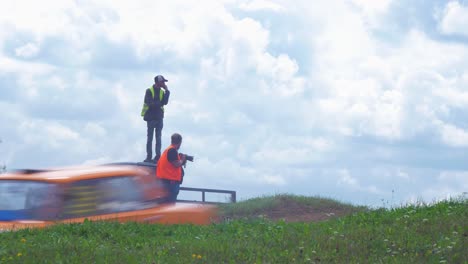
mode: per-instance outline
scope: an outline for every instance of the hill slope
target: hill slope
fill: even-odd
[[[321,221],[354,213],[369,210],[365,207],[352,205],[343,203],[330,199],[315,197],[300,196],[284,194],[279,195],[255,198],[233,204],[220,205],[221,215],[224,219],[246,219],[265,218],[271,220],[283,220],[287,222],[300,222]]]

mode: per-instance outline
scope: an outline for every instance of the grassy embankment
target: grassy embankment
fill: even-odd
[[[83,224],[59,225],[43,230],[24,230],[0,233],[0,262],[5,263],[156,263],[468,263],[467,249],[468,241],[468,202],[466,198],[440,202],[432,205],[413,205],[392,209],[367,210],[361,207],[355,207],[325,199],[278,195],[273,197],[259,198],[223,207],[222,213],[228,216],[242,215],[248,218],[231,220],[206,226],[178,225],[172,226],[150,225],[131,223],[125,224],[98,222],[87,222]],[[347,215],[319,222],[299,222],[271,221],[264,217],[270,210],[278,210],[274,207],[282,204],[286,199],[290,207],[295,200],[295,205],[315,206],[321,208],[338,208],[351,212]]]

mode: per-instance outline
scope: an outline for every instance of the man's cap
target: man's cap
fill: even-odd
[[[157,82],[165,82],[169,81],[162,76],[162,75],[157,75],[156,77],[155,75],[154,81]]]

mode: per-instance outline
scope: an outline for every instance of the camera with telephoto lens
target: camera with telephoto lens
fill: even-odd
[[[192,162],[194,161],[194,156],[186,155],[188,154],[184,154],[180,153],[183,155],[184,155],[186,160]]]

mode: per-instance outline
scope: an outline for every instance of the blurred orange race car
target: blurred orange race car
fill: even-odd
[[[0,230],[13,230],[23,228],[43,227],[58,223],[71,223],[82,222],[86,219],[91,220],[107,220],[123,222],[131,221],[149,223],[176,224],[188,223],[195,224],[210,224],[216,217],[216,207],[211,205],[191,204],[164,204],[166,193],[155,176],[154,168],[139,166],[116,165],[110,165],[62,169],[52,170],[22,170],[10,173],[0,174]]]

